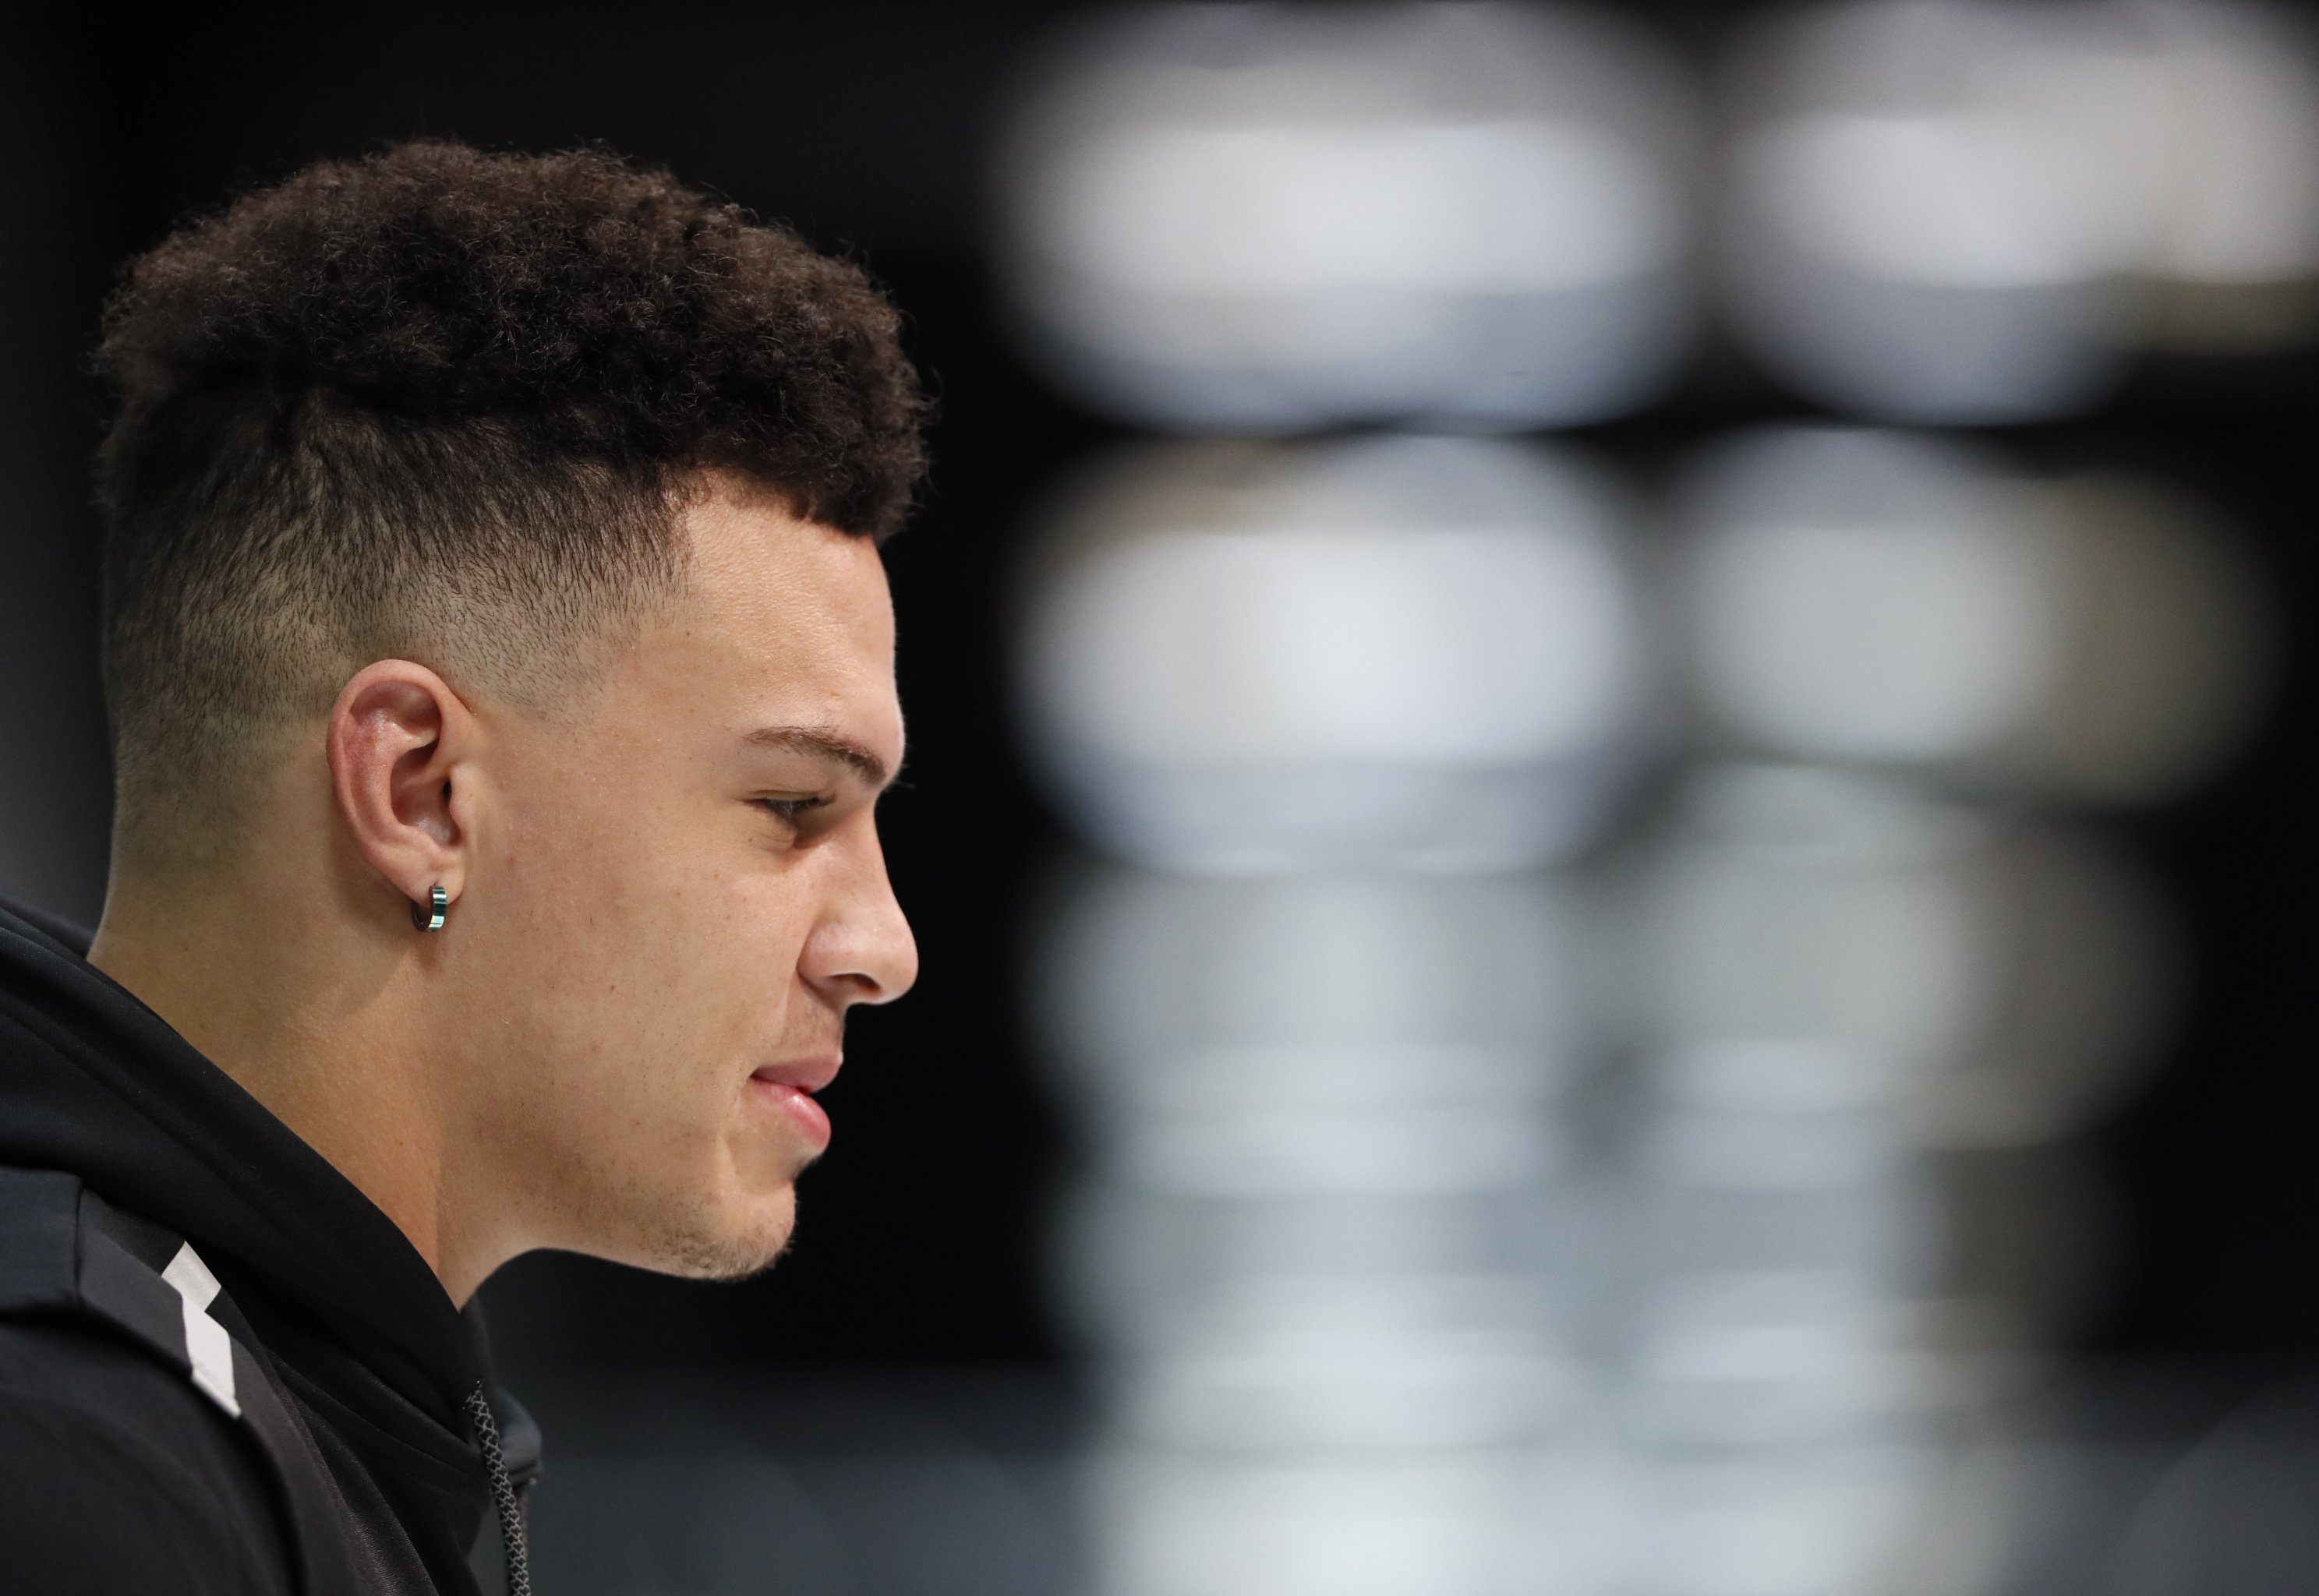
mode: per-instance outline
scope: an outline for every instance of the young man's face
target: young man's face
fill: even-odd
[[[479,805],[472,867],[444,950],[465,1013],[486,1016],[461,1065],[472,1084],[479,1159],[477,1207],[517,1214],[524,1245],[568,1248],[669,1272],[726,1277],[764,1267],[788,1240],[797,1177],[827,1145],[830,1125],[809,1096],[837,1070],[846,1008],[899,996],[916,978],[916,950],[889,883],[874,825],[873,804],[903,755],[890,601],[879,554],[869,541],[799,520],[764,500],[717,492],[688,511],[692,557],[687,592],[618,657],[577,726],[487,712],[489,802]]]

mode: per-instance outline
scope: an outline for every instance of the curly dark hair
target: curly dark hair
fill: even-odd
[[[183,229],[133,264],[108,308],[96,363],[120,402],[97,460],[98,497],[107,522],[104,663],[123,808],[158,813],[221,796],[262,738],[327,709],[345,677],[371,659],[401,654],[525,704],[549,704],[591,644],[681,581],[680,507],[714,474],[739,479],[808,520],[880,540],[899,526],[922,473],[923,391],[898,343],[897,315],[861,271],[739,210],[600,150],[511,156],[427,140],[351,161],[324,161]]]

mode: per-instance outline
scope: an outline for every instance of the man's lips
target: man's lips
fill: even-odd
[[[833,1131],[826,1113],[809,1095],[827,1085],[837,1075],[841,1060],[835,1055],[762,1067],[752,1074],[750,1090],[766,1100],[810,1146],[816,1157],[826,1150]]]
[[[842,1055],[832,1053],[761,1067],[753,1072],[753,1079],[790,1087],[803,1093],[811,1094],[825,1088],[835,1079],[842,1066]]]

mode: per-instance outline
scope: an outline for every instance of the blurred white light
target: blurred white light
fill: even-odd
[[[1147,1349],[1121,1370],[1118,1433],[1164,1445],[1293,1449],[1313,1447],[1455,1447],[1534,1443],[1566,1431],[1586,1411],[1587,1384],[1559,1342],[1553,1313],[1540,1295],[1509,1281],[1421,1275],[1398,1279],[1299,1278],[1252,1281],[1215,1302],[1192,1333]]]
[[[1723,1178],[1729,1171],[1713,1167],[1673,1168],[1663,1155],[1647,1167],[1632,1195],[1631,1231],[1613,1265],[1634,1293],[1646,1323],[1657,1321],[1669,1295],[1692,1292],[1700,1282],[1743,1276],[1801,1286],[1822,1279],[1880,1301],[1901,1302],[1932,1295],[1939,1283],[1945,1237],[1936,1193],[1920,1165],[1892,1160],[1863,1176],[1850,1169],[1821,1168],[1813,1182],[1796,1177],[1782,1186]]]
[[[1724,1064],[1734,1043],[1809,1049],[1837,1081],[1847,1066],[1871,1080],[1904,1089],[1932,1062],[1961,1054],[1997,1005],[2003,973],[1982,930],[1961,863],[1979,840],[1976,819],[1875,785],[1809,771],[1744,770],[1712,773],[1693,787],[1689,810],[1640,882],[1645,951],[1634,974],[1644,985],[1650,1029],[1681,1064],[1671,1083],[1714,1082],[1728,1104],[1733,1081],[1694,1060],[1702,1050]]]
[[[1688,1100],[1671,1092],[1649,1131],[1646,1156],[1669,1178],[1721,1188],[1757,1192],[1814,1191],[1869,1184],[1886,1175],[1898,1150],[1887,1100],[1863,1099],[1836,1106]],[[1872,1061],[1862,1060],[1863,1068],[1846,1073],[1873,1080],[1877,1072]]]
[[[1438,1453],[1320,1451],[1271,1457],[1223,1458],[1194,1452],[1123,1453],[1097,1461],[1090,1483],[1103,1596],[1580,1596],[1601,1589],[1609,1527],[1609,1474],[1594,1455],[1573,1448]]]
[[[1255,1449],[1294,1446],[1421,1447],[1468,1447],[1528,1439],[1566,1414],[1580,1380],[1573,1367],[1527,1336],[1483,1336],[1466,1325],[1430,1337],[1377,1334],[1358,1321],[1261,1338],[1241,1335],[1134,1370],[1114,1428],[1119,1433],[1164,1443],[1235,1444]]]
[[[2305,21],[2278,8],[2183,0],[2143,0],[2129,9],[2148,44],[2157,82],[2138,107],[2145,115],[2133,145],[2161,196],[2155,239],[2143,269],[2164,292],[2156,338],[2191,349],[2273,346],[2308,336],[2313,321],[2312,287],[2319,275],[2319,66]]]
[[[1592,1281],[1603,1233],[1599,1194],[1578,1183],[1436,1193],[1322,1192],[1242,1195],[1161,1189],[1097,1178],[1079,1183],[1061,1206],[1053,1263],[1059,1298],[1076,1333],[1114,1357],[1175,1356],[1207,1344],[1223,1328],[1364,1315],[1372,1323],[1399,1323],[1417,1303],[1441,1303],[1432,1321],[1502,1332],[1510,1321],[1529,1325],[1542,1345],[1562,1346],[1586,1335],[1590,1314],[1601,1307]]]
[[[1981,1522],[1927,1523],[1943,1505],[1940,1453],[1919,1442],[1871,1442],[1673,1454],[1637,1472],[1630,1483],[1629,1564],[1612,1588],[1665,1596],[1853,1596],[1870,1590],[1962,1594],[1973,1587],[1951,1582],[1986,1555],[1972,1542],[1988,1530]],[[1940,1527],[1949,1531],[1942,1539],[1925,1533]]]
[[[1887,1106],[1896,1134],[1919,1144],[1995,1145],[2044,1140],[2069,1128],[2121,1088],[2163,1040],[2177,978],[2172,937],[2145,888],[2116,861],[2083,838],[1938,805],[1832,772],[1760,768],[1712,773],[1696,786],[1685,817],[1638,881],[1641,951],[1631,973],[1661,1064],[1654,1076],[1670,1105],[1694,1105],[1710,1124],[1756,1111],[1840,1128],[1843,1115]]]
[[[1557,1443],[1591,1411],[1593,1379],[1573,1348],[1592,1292],[1584,1241],[1601,1231],[1564,1158],[1555,1100],[1591,1046],[1567,889],[1548,877],[1340,873],[1218,879],[1100,865],[1070,871],[1049,900],[1031,995],[1095,1164],[1062,1204],[1052,1270],[1068,1316],[1099,1358],[1113,1458],[1096,1504],[1097,1588],[1123,1591],[1538,1591],[1533,1511],[1505,1510],[1535,1479],[1532,1448]],[[1376,1482],[1397,1484],[1391,1519],[1379,1519]],[[1178,1541],[1187,1511],[1201,1519],[1200,1546]],[[1349,1534],[1366,1549],[1349,1575],[1342,1555]]]
[[[1122,1125],[1112,1161],[1128,1177],[1167,1189],[1255,1194],[1304,1190],[1420,1193],[1522,1186],[1545,1178],[1559,1160],[1551,1128],[1498,1112],[1402,1107],[1351,1113],[1308,1109],[1252,1114],[1244,1109],[1132,1121]]]
[[[1675,246],[1676,216],[1653,201],[1656,184],[1631,150],[1585,128],[1511,122],[1363,127],[1140,128],[1073,149],[1051,203],[1083,228],[1081,266],[1123,285],[1155,293],[1291,296],[1354,290],[1403,290],[1476,294],[1554,292],[1632,275],[1662,263]]]
[[[1542,540],[1530,528],[1281,528],[1271,532],[1192,528],[1127,547],[1087,572],[1067,595],[1080,633],[1063,646],[1109,651],[1114,672],[1078,681],[1088,701],[1075,707],[1086,725],[1122,753],[1160,763],[1358,760],[1448,764],[1534,760],[1611,729],[1600,723],[1617,708],[1616,684],[1602,678],[1617,665],[1614,579],[1594,549]],[[1203,657],[1185,659],[1187,639]],[[1239,697],[1224,715],[1223,693]]]
[[[1680,582],[1701,693],[1710,714],[1772,746],[1811,757],[1920,762],[1954,756],[2003,738],[2033,715],[2062,675],[2066,598],[2053,550],[2024,528],[2017,506],[1975,457],[1948,446],[1881,433],[1800,429],[1752,435],[1709,457],[1692,483]]]
[[[2115,212],[2100,167],[2039,136],[2043,129],[2002,118],[1832,114],[1799,118],[1747,147],[1739,181],[1752,199],[1778,210],[1781,230],[1814,242],[1829,259],[1898,283],[1940,288],[1993,290],[2071,286],[2105,269],[2114,250]]]
[[[1729,147],[1721,259],[1726,307],[1737,329],[1781,377],[1818,400],[1874,415],[1933,421],[2004,421],[2074,410],[2112,383],[2122,358],[2125,306],[2115,274],[2138,197],[2121,188],[2124,170],[2075,127],[2066,103],[2071,53],[2064,25],[2016,6],[1922,0],[1825,6],[1782,21],[1761,39],[1735,93],[1739,130]]]
[[[1552,883],[1534,878],[1298,877],[1237,880],[1174,878],[1114,867],[1081,872],[1052,906],[1033,993],[1068,1085],[1114,1174],[1159,1189],[1252,1195],[1307,1191],[1422,1193],[1528,1186],[1550,1177],[1560,1161],[1560,1141],[1548,1105],[1588,1047],[1588,1022],[1580,1006],[1570,906]]]
[[[1732,1270],[1699,1274],[1662,1283],[1639,1329],[1629,1420],[1634,1433],[1656,1445],[1768,1446],[1899,1433],[1940,1406],[1945,1392],[1937,1360],[1928,1354],[1901,1303],[1845,1274]]]
[[[2007,1368],[2069,1312],[2098,1273],[2099,1231],[2070,1175],[2035,1161],[2156,1051],[2172,969],[2150,904],[2112,861],[2081,838],[1823,769],[1712,769],[1686,794],[1656,853],[1632,876],[1639,937],[1629,969],[1642,1016],[1642,1081],[1625,1219],[1600,1277],[1630,1307],[1632,1354],[1622,1405],[1633,1433],[1656,1447],[1754,1449],[1887,1438],[1949,1419],[1990,1397]]]
[[[1615,500],[1583,470],[1531,446],[1404,437],[1300,447],[1192,444],[1126,454],[1090,478],[1058,518],[1023,625],[1023,700],[1034,750],[1089,833],[1120,853],[1163,867],[1233,872],[1374,865],[1502,870],[1560,855],[1589,838],[1634,754],[1645,708],[1643,640]]]
[[[1992,782],[2112,800],[2169,797],[2205,773],[2242,735],[2261,697],[2269,627],[2255,584],[2224,534],[2182,497],[2147,484],[2093,478],[2041,484],[2006,477],[1970,450],[1890,433],[1801,428],[1755,434],[1718,450],[1695,473],[1686,499],[1677,582],[1701,706],[1726,729],[1766,748],[1814,759],[1924,766]]]
[[[2108,390],[2136,342],[2215,347],[2255,347],[2306,332],[2319,260],[2319,76],[2303,40],[2266,11],[2207,4],[2025,5],[1990,0],[1873,0],[1815,7],[1759,29],[1733,78],[1738,131],[1730,148],[1722,260],[1728,307],[1742,333],[1784,378],[1816,398],[1880,417],[1945,422],[2017,420],[2080,410]]]
[[[1232,879],[1173,877],[1111,865],[1071,870],[1051,898],[1031,979],[1033,1008],[1074,1098],[1092,1107],[1179,1112],[1218,1108],[1339,1110],[1425,1105],[1502,1110],[1539,1104],[1558,1088],[1590,1039],[1576,964],[1581,930],[1568,890],[1551,879],[1337,876]]]
[[[1563,8],[1425,4],[1375,6],[1199,5],[1119,13],[1061,39],[1015,107],[997,165],[999,263],[1019,319],[1059,376],[1085,397],[1136,420],[1193,429],[1296,429],[1374,417],[1519,427],[1593,419],[1642,403],[1665,377],[1686,332],[1684,165],[1689,113],[1675,73],[1615,17]]]

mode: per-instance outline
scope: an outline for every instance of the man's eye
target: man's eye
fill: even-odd
[[[757,800],[760,806],[786,822],[795,824],[811,811],[827,807],[831,800],[826,795],[796,798],[765,798]]]

